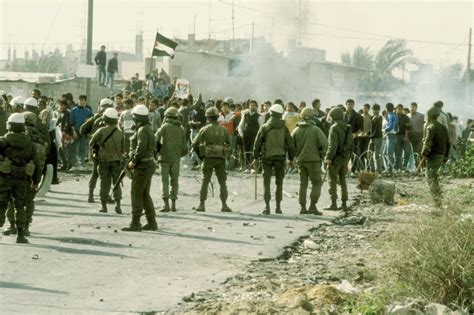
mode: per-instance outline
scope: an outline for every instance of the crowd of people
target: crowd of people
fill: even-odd
[[[308,107],[304,101],[297,106],[291,102],[285,103],[280,99],[259,103],[253,99],[235,103],[231,96],[221,100],[203,100],[201,93],[195,100],[191,94],[185,99],[177,98],[166,73],[152,74],[143,83],[136,75],[123,91],[92,106],[85,95],[78,95],[76,102],[71,93],[67,93],[57,100],[45,96],[36,88],[29,97],[4,95],[0,109],[0,171],[1,183],[0,220],[3,227],[6,212],[10,226],[3,234],[18,234],[17,242],[25,244],[34,211],[34,196],[46,164],[53,166],[53,184],[59,184],[58,171],[86,171],[92,165],[88,201],[94,203],[94,191],[100,178],[100,212],[107,213],[107,203],[115,202],[115,212],[121,214],[122,193],[119,182],[123,168],[129,171],[132,179],[132,223],[123,231],[157,230],[155,211],[150,192],[152,178],[158,165],[161,171],[162,212],[176,211],[180,164],[183,157],[202,172],[202,183],[197,211],[206,211],[205,203],[210,179],[215,171],[220,186],[221,212],[232,212],[227,203],[227,171],[234,170],[263,174],[265,207],[262,214],[270,214],[270,177],[276,177],[275,213],[282,214],[283,182],[287,170],[297,170],[301,181],[299,194],[300,214],[322,214],[317,207],[324,179],[323,168],[328,175],[331,204],[323,209],[348,211],[346,173],[353,176],[362,171],[376,172],[388,176],[413,173],[423,163],[427,162],[427,174],[436,206],[442,203],[437,173],[443,162],[460,158],[464,148],[474,142],[474,126],[469,118],[463,128],[457,117],[443,111],[443,102],[437,100],[426,114],[419,113],[417,103],[413,102],[408,106],[387,103],[383,108],[378,104],[365,104],[357,111],[354,100],[322,110],[320,101],[316,98]],[[341,186],[341,207],[337,205],[337,185]],[[142,227],[139,219],[144,211],[148,223]],[[309,208],[307,204],[306,191],[311,181]],[[113,198],[109,197],[112,188]]]

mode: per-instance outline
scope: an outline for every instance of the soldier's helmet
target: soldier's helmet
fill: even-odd
[[[147,122],[149,121],[148,114],[149,116],[149,111],[147,107],[145,105],[141,104],[136,106],[135,106],[132,111],[133,120],[136,122],[148,123]]]
[[[104,117],[111,120],[117,120],[118,118],[118,113],[116,109],[112,108],[107,108],[104,112]]]
[[[205,115],[207,117],[218,117],[219,115],[218,109],[215,107],[211,107],[206,110]]]
[[[23,115],[25,120],[25,124],[32,126],[34,126],[36,125],[37,117],[34,113],[30,112],[24,112]]]
[[[344,114],[341,108],[336,107],[332,109],[331,109],[329,113],[329,115],[333,121],[342,120],[344,115]]]
[[[106,108],[115,106],[114,105],[114,102],[108,98],[103,98],[100,102],[100,107]]]
[[[14,107],[15,106],[19,106],[23,107],[23,106],[25,102],[25,98],[21,96],[17,96],[15,97],[10,101],[10,105]]]
[[[312,108],[309,108],[307,107],[303,109],[300,114],[300,118],[304,120],[310,119],[314,117],[314,112]]]
[[[25,118],[22,113],[14,113],[10,115],[7,121],[7,129],[14,132],[24,132]]]
[[[432,117],[436,118],[440,115],[440,111],[439,108],[432,106],[434,107],[432,107],[427,111],[427,115],[430,117]]]
[[[165,112],[165,117],[177,118],[179,115],[178,109],[174,107],[169,107]]]
[[[145,105],[141,104],[136,106],[135,106],[132,111],[132,114],[138,116],[148,116],[149,112],[148,108]]]
[[[35,98],[29,97],[31,98],[27,98],[24,103],[25,106],[28,106],[37,108],[38,106],[38,102]]]
[[[283,106],[279,104],[275,104],[271,106],[269,110],[274,113],[282,115],[284,112]]]

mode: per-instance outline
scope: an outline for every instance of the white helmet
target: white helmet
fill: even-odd
[[[229,104],[233,104],[233,99],[230,97],[226,97],[223,101]]]
[[[104,112],[103,114],[104,116],[114,120],[118,119],[118,113],[116,109],[112,108],[107,108]]]
[[[114,102],[108,98],[103,98],[100,102],[100,107],[111,106],[115,105],[114,104]]]
[[[17,96],[15,97],[10,101],[10,105],[13,106],[23,106],[25,102],[25,98],[21,96]]]
[[[10,115],[7,121],[7,124],[15,123],[18,124],[25,124],[25,119],[23,114],[19,113],[14,113]]]
[[[271,106],[269,110],[272,112],[280,114],[283,114],[284,112],[283,106],[279,104],[275,104]]]
[[[132,113],[136,115],[147,116],[148,116],[149,112],[148,108],[145,105],[141,104],[142,105],[138,105],[133,108]]]
[[[38,107],[38,101],[34,98],[30,98],[32,97],[28,98],[27,98],[24,103],[25,106]]]

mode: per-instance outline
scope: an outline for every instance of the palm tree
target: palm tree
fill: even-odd
[[[407,42],[403,39],[396,39],[394,40],[389,40],[377,54],[375,61],[375,73],[374,71],[375,86],[374,86],[377,91],[391,90],[402,84],[401,80],[393,76],[392,71],[396,69],[403,69],[408,64],[417,62],[413,55],[412,50],[406,47]]]

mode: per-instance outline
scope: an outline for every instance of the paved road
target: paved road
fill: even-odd
[[[243,266],[253,260],[278,255],[282,248],[313,227],[330,220],[330,216],[316,217],[298,215],[297,186],[297,175],[292,175],[285,180],[284,215],[259,216],[263,205],[262,194],[258,194],[258,201],[254,202],[254,182],[251,174],[229,176],[230,207],[236,212],[229,214],[220,213],[217,182],[215,196],[209,198],[206,213],[196,213],[191,208],[197,205],[199,186],[199,173],[185,172],[181,180],[180,195],[177,214],[158,214],[159,232],[126,233],[119,230],[130,223],[129,180],[125,181],[123,207],[125,215],[98,213],[99,204],[87,204],[87,176],[78,176],[53,188],[45,197],[38,201],[29,245],[16,245],[14,237],[3,236],[0,245],[0,302],[2,314],[15,312],[26,313],[111,313],[157,311],[173,308],[185,295],[215,287],[231,276],[242,270]],[[157,209],[161,204],[159,189],[159,176],[153,179],[154,202]],[[328,202],[326,185],[319,205],[324,205]],[[262,182],[260,177],[258,183],[260,191]]]

